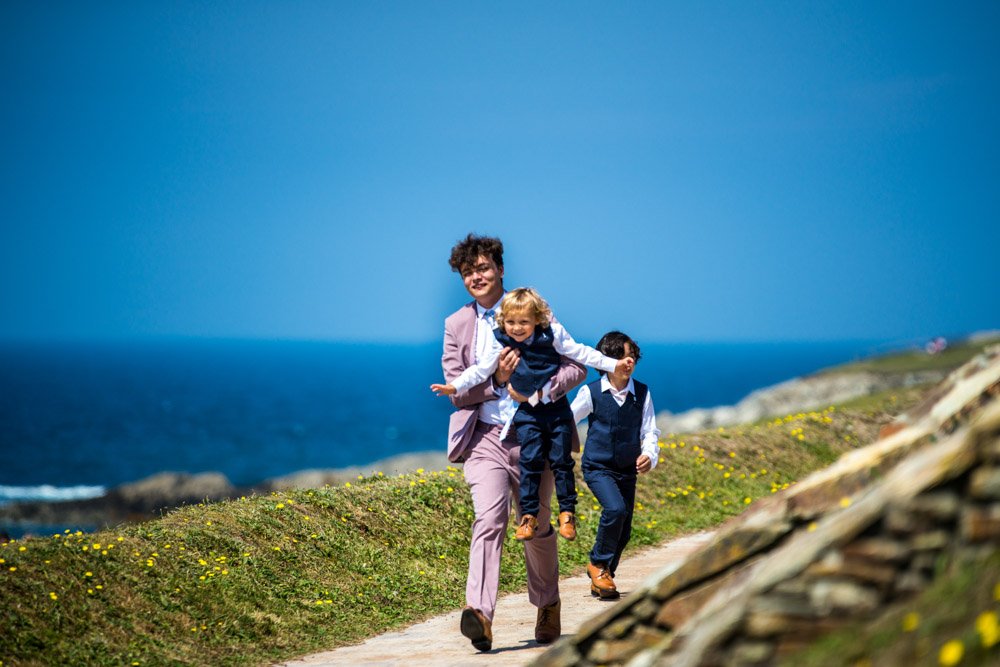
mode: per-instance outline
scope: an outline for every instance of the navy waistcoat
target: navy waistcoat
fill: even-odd
[[[540,390],[559,368],[561,361],[560,354],[555,350],[553,342],[554,338],[551,326],[543,327],[539,325],[535,329],[531,343],[515,341],[499,328],[494,329],[494,334],[501,345],[511,347],[520,351],[520,362],[510,378],[510,384],[516,391],[528,397]]]
[[[590,391],[593,409],[589,419],[589,427],[581,465],[589,467],[610,468],[620,472],[635,474],[635,462],[641,454],[641,432],[643,408],[648,392],[648,386],[633,379],[635,393],[628,394],[623,405],[619,406],[609,391],[601,392],[601,379],[587,384]]]

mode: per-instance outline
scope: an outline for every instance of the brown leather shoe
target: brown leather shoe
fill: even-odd
[[[608,570],[605,566],[598,566],[591,563],[588,566],[588,574],[591,579],[591,595],[603,599],[617,599],[620,595]]]
[[[548,644],[553,642],[561,636],[561,625],[560,616],[561,602],[558,601],[550,605],[538,608],[535,630],[535,638],[538,643],[543,644]]]
[[[480,651],[490,651],[492,646],[492,638],[491,624],[480,611],[468,606],[462,610],[460,625],[461,633],[471,640],[473,647]]]
[[[534,515],[526,514],[522,516],[519,526],[516,531],[515,536],[517,540],[525,541],[532,540],[539,525]]]
[[[576,521],[574,513],[566,511],[568,512],[561,512],[558,517],[559,533],[562,537],[570,541],[575,540],[577,535],[576,528]]]

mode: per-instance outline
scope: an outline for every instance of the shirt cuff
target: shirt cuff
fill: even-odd
[[[541,389],[542,394],[541,399],[541,403],[548,403],[552,402],[551,393],[551,384],[552,382],[550,378]]]

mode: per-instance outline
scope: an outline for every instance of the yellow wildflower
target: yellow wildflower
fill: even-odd
[[[998,618],[996,613],[992,611],[982,612],[977,618],[975,624],[977,632],[981,635],[982,643],[985,648],[990,648],[1000,641],[1000,624],[998,624]]]
[[[920,615],[915,612],[910,612],[905,615],[902,620],[902,628],[904,632],[912,632],[918,628],[920,621]]]
[[[964,644],[959,640],[950,640],[941,647],[939,654],[939,664],[946,666],[952,666],[958,664],[961,660],[964,654]]]

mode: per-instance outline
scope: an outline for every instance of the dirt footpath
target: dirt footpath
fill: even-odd
[[[402,630],[374,637],[361,644],[315,654],[285,663],[283,667],[322,667],[336,665],[438,665],[442,666],[467,665],[525,665],[547,649],[533,640],[536,609],[528,603],[527,593],[503,595],[498,601],[493,627],[493,649],[485,654],[477,652],[459,630],[460,610],[456,610]],[[682,537],[658,547],[650,548],[623,560],[618,569],[617,585],[624,597],[648,578],[666,568],[676,567],[687,555],[708,542],[713,534],[705,532]],[[590,596],[589,579],[583,572],[560,581],[562,607],[561,618],[563,636],[574,633],[586,619],[606,608],[612,602],[602,602]]]

